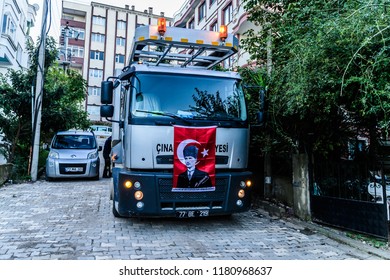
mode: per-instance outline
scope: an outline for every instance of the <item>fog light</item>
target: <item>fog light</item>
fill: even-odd
[[[137,181],[134,183],[134,188],[136,189],[140,189],[141,187],[141,183]]]
[[[143,197],[143,192],[141,191],[136,191],[134,194],[135,199],[137,200],[141,200]]]
[[[245,188],[246,187],[246,183],[244,181],[240,181],[240,186],[241,188]]]
[[[130,181],[125,181],[124,186],[128,189],[130,189],[132,186],[132,182]]]
[[[238,196],[239,198],[243,198],[245,195],[245,191],[242,189],[241,188],[238,192]]]
[[[252,185],[252,182],[249,180],[246,181],[246,186],[249,187],[253,186]]]
[[[136,206],[139,210],[140,209],[144,207],[144,203],[140,201],[138,202],[137,202]]]
[[[242,207],[243,205],[243,204],[242,200],[237,200],[236,203],[237,206]]]

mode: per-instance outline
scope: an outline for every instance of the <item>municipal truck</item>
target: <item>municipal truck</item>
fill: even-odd
[[[251,204],[252,174],[247,170],[249,139],[249,125],[241,78],[238,73],[231,71],[218,71],[214,68],[238,52],[238,39],[227,31],[227,26],[221,26],[220,32],[196,30],[173,27],[167,27],[165,19],[160,18],[157,25],[140,26],[136,29],[129,64],[116,76],[107,78],[102,84],[101,107],[100,111],[101,117],[113,122],[112,149],[113,176],[111,190],[112,210],[115,217],[175,217],[182,218],[218,215],[228,215],[249,210]]]

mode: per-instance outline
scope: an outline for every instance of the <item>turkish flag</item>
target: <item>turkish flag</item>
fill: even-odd
[[[173,186],[172,191],[183,191],[187,192],[206,191],[215,191],[215,155],[216,133],[216,126],[206,127],[192,127],[174,126],[174,159]]]

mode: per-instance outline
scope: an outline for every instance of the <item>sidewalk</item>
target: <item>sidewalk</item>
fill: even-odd
[[[328,226],[313,222],[309,221],[304,221],[297,218],[290,211],[266,201],[262,200],[255,201],[255,206],[260,213],[263,211],[267,213],[272,217],[276,219],[281,219],[296,226],[298,230],[312,234],[319,233],[323,235],[340,243],[345,244],[349,246],[358,250],[386,260],[390,260],[390,248],[388,243],[386,247],[377,248],[364,242],[360,240],[357,240],[347,236],[347,230],[343,231],[342,229],[333,228]]]

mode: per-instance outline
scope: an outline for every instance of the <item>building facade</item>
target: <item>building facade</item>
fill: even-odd
[[[151,25],[156,24],[159,17],[164,16],[164,13],[155,14],[152,7],[143,11],[137,11],[134,6],[125,5],[124,7],[117,7],[95,2],[88,5],[62,0],[61,36],[60,41],[61,47],[61,62],[64,67],[70,67],[79,70],[88,84],[87,89],[85,106],[91,121],[101,121],[100,114],[100,108],[101,82],[124,68],[127,64],[136,27],[144,25]],[[172,19],[167,17],[167,25],[172,25]]]
[[[28,68],[30,64],[28,54],[26,50],[26,46],[28,41],[32,42],[32,39],[30,35],[30,29],[35,25],[37,13],[39,7],[37,4],[31,5],[28,0],[0,0],[0,59],[0,73],[5,74],[8,69],[13,69]]]
[[[256,29],[255,25],[248,21],[248,16],[241,0],[186,0],[179,11],[174,14],[174,25],[178,27],[206,30],[219,31],[220,25],[228,25],[228,32],[236,35],[239,40],[245,38],[244,33],[251,28]],[[249,54],[240,48],[238,54],[225,63],[225,68],[233,68],[237,66],[247,66],[249,59]]]

